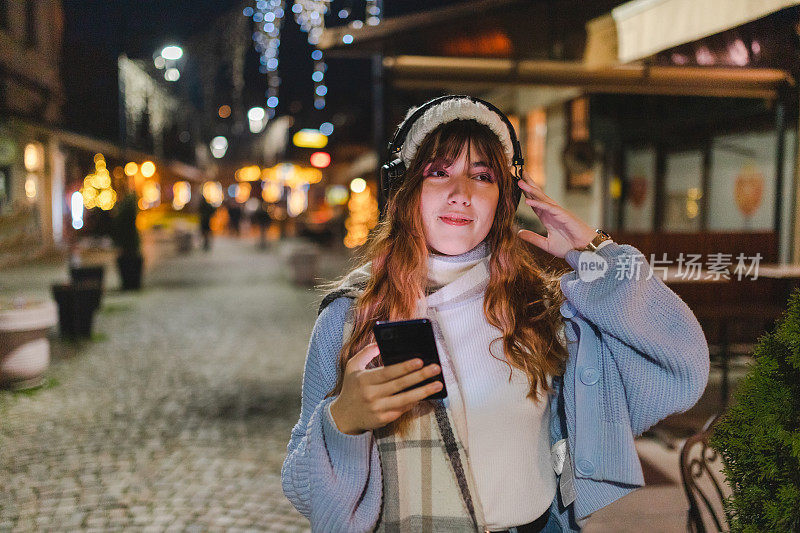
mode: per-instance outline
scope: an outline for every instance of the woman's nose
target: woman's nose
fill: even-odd
[[[470,195],[469,184],[464,180],[456,177],[453,181],[452,187],[449,192],[448,201],[449,204],[458,205],[456,204],[470,205],[471,193]]]

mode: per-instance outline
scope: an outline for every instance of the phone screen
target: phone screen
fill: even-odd
[[[435,363],[441,365],[439,356],[431,323],[429,319],[415,319],[400,321],[377,321],[374,327],[373,331],[385,366],[401,362],[418,357],[422,359],[425,366]],[[444,380],[441,373],[408,388],[408,390],[436,381],[441,381],[443,385],[442,390],[427,397],[429,399],[441,399],[447,396]]]

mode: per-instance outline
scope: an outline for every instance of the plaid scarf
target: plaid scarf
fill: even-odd
[[[415,410],[410,429],[403,437],[396,435],[386,426],[373,431],[381,462],[383,493],[381,513],[375,531],[383,532],[450,531],[483,531],[485,522],[466,450],[454,427],[456,427],[444,400],[428,400],[420,403]],[[366,285],[370,272],[367,266],[350,273],[336,290],[325,296],[320,306],[320,311],[338,297],[357,298]],[[418,314],[432,319],[442,364],[448,364],[450,358],[435,319],[435,310],[427,307],[425,300],[420,300]],[[488,269],[486,276],[461,298],[469,298],[484,290],[488,282]],[[348,312],[344,328],[344,343],[352,332],[352,312]],[[447,382],[449,399],[461,397],[457,384]],[[486,268],[482,263],[473,268]]]

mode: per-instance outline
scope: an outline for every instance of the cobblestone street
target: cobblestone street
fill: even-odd
[[[281,494],[280,471],[290,433],[299,413],[301,372],[319,297],[313,290],[295,287],[288,281],[279,243],[266,253],[257,251],[252,241],[218,240],[210,254],[195,250],[191,255],[167,257],[146,273],[144,290],[136,294],[114,291],[113,276],[96,320],[93,340],[76,345],[52,339],[53,358],[46,387],[30,393],[0,392],[0,531],[138,530],[149,531],[308,531],[308,523]],[[18,269],[2,274],[0,290],[24,288],[45,293],[60,271],[56,268]],[[323,275],[337,275],[344,264],[344,256],[323,256]]]

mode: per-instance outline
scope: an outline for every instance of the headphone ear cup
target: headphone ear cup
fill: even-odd
[[[393,190],[397,188],[403,179],[406,168],[404,162],[398,158],[381,166],[381,186],[384,193],[384,198],[388,198]]]
[[[515,167],[514,178],[515,176],[515,181],[513,185],[513,193],[515,201],[515,205],[518,206],[520,202],[522,194],[522,190],[516,182],[517,180],[522,179],[522,166],[518,167]]]

